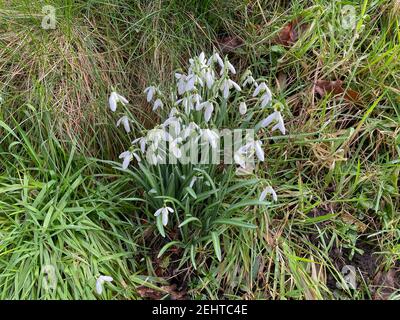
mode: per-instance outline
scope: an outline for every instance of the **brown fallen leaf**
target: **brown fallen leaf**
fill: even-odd
[[[345,99],[351,102],[359,102],[360,98],[360,94],[354,90],[350,89],[345,90],[343,87],[343,81],[341,80],[330,81],[328,80],[317,80],[314,87],[315,93],[319,93],[318,94],[321,98],[328,94],[333,94],[334,96],[344,94],[344,99]]]
[[[159,300],[166,294],[160,291],[143,286],[141,286],[136,289],[136,290],[140,297],[149,299],[154,300]]]
[[[288,82],[288,78],[287,74],[282,71],[277,74],[276,81],[277,87],[280,92],[283,92],[287,87]]]
[[[308,28],[308,24],[301,24],[301,19],[297,18],[285,25],[280,31],[278,35],[272,42],[276,44],[280,44],[284,46],[290,46],[294,44],[299,38],[301,34],[305,32]]]
[[[368,227],[368,226],[350,214],[345,212],[344,211],[341,215],[342,220],[345,221],[345,222],[356,226],[358,232],[363,233],[365,232]]]
[[[223,53],[227,53],[232,52],[243,45],[244,42],[240,37],[236,36],[225,36],[218,39],[218,43]]]
[[[183,290],[178,292],[177,287],[174,283],[173,285],[166,286],[162,286],[159,290],[154,289],[143,286],[141,286],[136,289],[138,294],[140,295],[140,297],[152,300],[160,300],[164,295],[169,294],[172,300],[185,300],[187,296],[187,292]]]
[[[179,291],[177,289],[176,283],[172,285],[168,286],[163,286],[162,289],[169,293],[172,300],[183,300],[187,299],[187,293],[185,290]]]
[[[374,286],[377,288],[373,297],[374,300],[388,300],[391,294],[398,290],[400,287],[400,280],[395,269],[392,269],[387,272],[379,272],[375,277],[373,281]]]

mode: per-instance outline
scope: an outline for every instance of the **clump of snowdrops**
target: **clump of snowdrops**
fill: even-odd
[[[179,230],[180,236],[161,250],[165,251],[171,244],[185,248],[195,265],[195,255],[198,248],[213,243],[216,255],[221,261],[220,235],[229,227],[256,228],[242,213],[244,209],[253,206],[267,207],[272,203],[265,200],[269,194],[272,201],[278,201],[277,194],[269,182],[258,178],[256,173],[265,158],[263,138],[267,130],[278,131],[284,136],[286,132],[282,113],[284,105],[276,100],[264,79],[254,79],[250,70],[245,71],[241,76],[227,58],[223,59],[215,52],[208,60],[203,52],[197,57],[190,59],[187,73],[176,72],[175,81],[167,93],[155,84],[143,90],[148,103],[152,104],[152,110],[159,115],[161,121],[154,128],[147,130],[140,128],[141,135],[132,137],[132,143],[127,150],[121,153],[122,167],[144,191],[136,200],[144,203],[143,210],[150,221],[154,221],[162,237],[168,236],[168,231]],[[232,164],[218,163],[210,161],[197,161],[200,155],[195,155],[195,161],[183,161],[183,155],[188,149],[189,141],[201,141],[200,145],[207,143],[212,149],[221,149],[222,140],[218,130],[225,129],[252,129],[256,134],[252,137],[246,136],[245,143],[234,149]],[[118,104],[127,105],[129,100],[113,91],[108,101],[111,111],[116,112]],[[138,130],[132,130],[133,121],[123,113],[117,122],[117,126],[122,125],[127,134],[137,134]],[[257,165],[249,168],[248,159],[253,157],[257,160]]]

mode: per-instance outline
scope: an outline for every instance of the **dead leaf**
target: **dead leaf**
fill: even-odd
[[[153,289],[143,286],[136,288],[137,293],[141,296],[140,297],[149,299],[154,300],[159,300],[166,294],[158,290]]]
[[[223,53],[227,53],[235,51],[238,48],[242,46],[244,42],[243,41],[240,37],[236,36],[227,36],[220,38],[218,41],[218,43]]]
[[[344,211],[341,215],[342,220],[349,224],[352,224],[356,226],[358,232],[363,233],[365,232],[368,227],[368,226],[350,214],[345,212]]]
[[[187,299],[187,293],[185,290],[179,291],[178,292],[176,284],[174,284],[170,286],[163,286],[162,289],[166,291],[166,292],[170,294],[172,300],[183,300]]]
[[[397,274],[396,276],[397,271],[394,269],[392,269],[385,273],[381,272],[379,272],[374,278],[373,284],[377,287],[377,288],[373,297],[375,301],[376,300],[388,300],[391,294],[398,290],[400,286],[399,280]]]
[[[285,25],[280,31],[278,35],[273,41],[273,43],[278,44],[280,44],[284,46],[290,46],[292,45],[299,39],[300,35],[304,33],[308,28],[308,24],[301,24],[301,19],[297,18]]]
[[[287,87],[288,79],[287,74],[283,72],[279,72],[277,75],[276,81],[277,87],[280,92],[284,91]]]
[[[360,98],[360,94],[357,92],[351,89],[345,90],[343,87],[343,81],[341,80],[330,81],[328,80],[317,80],[314,87],[315,93],[319,93],[318,94],[321,98],[328,94],[331,94],[335,96],[338,95],[344,94],[344,99],[345,99],[351,102],[358,102]]]
[[[187,296],[187,292],[183,290],[178,292],[177,287],[174,283],[173,285],[166,286],[162,286],[159,290],[154,289],[143,286],[141,286],[136,289],[138,294],[143,298],[153,300],[160,300],[164,295],[169,294],[172,300],[185,300]]]

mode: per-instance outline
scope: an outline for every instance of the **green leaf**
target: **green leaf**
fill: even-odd
[[[199,223],[201,227],[202,224],[200,220],[198,218],[194,217],[190,217],[186,219],[178,226],[180,228],[189,223],[195,221]]]
[[[215,252],[217,257],[220,262],[222,261],[222,257],[221,253],[220,242],[218,234],[215,232],[211,232],[211,235],[214,247]]]
[[[219,219],[213,222],[213,224],[217,224],[230,225],[244,228],[255,229],[257,228],[257,226],[253,224],[244,222],[238,219],[232,218],[234,219]]]
[[[178,241],[174,241],[170,242],[163,246],[159,252],[158,256],[156,257],[159,258],[171,247],[175,245],[179,245],[182,246],[182,242]]]

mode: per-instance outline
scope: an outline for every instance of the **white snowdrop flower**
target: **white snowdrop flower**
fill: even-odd
[[[143,154],[144,153],[145,153],[146,144],[147,142],[145,137],[141,137],[139,138],[138,138],[133,141],[132,142],[133,145],[139,142],[140,148]]]
[[[245,168],[246,166],[246,157],[244,153],[239,150],[234,154],[234,159],[235,163],[239,165],[240,167]]]
[[[180,134],[181,130],[181,119],[176,117],[171,117],[167,119],[162,126],[165,128],[168,127],[170,128],[170,131],[172,134],[171,129],[172,128],[175,135],[176,136],[178,136]]]
[[[125,105],[129,103],[127,99],[119,94],[115,92],[112,92],[109,98],[109,106],[112,112],[115,112],[117,108],[117,103],[119,102]]]
[[[197,109],[200,104],[202,100],[202,98],[199,94],[195,94],[191,96],[192,98],[192,102],[196,104],[196,111]]]
[[[192,97],[185,97],[182,99],[180,99],[174,103],[177,105],[182,104],[182,105],[184,109],[186,114],[188,115],[190,112],[190,111],[194,109],[193,101]]]
[[[125,151],[119,155],[119,159],[123,159],[122,167],[124,170],[127,169],[132,159],[132,153],[129,151]]]
[[[262,192],[259,198],[259,201],[264,201],[267,195],[268,194],[272,195],[272,197],[274,201],[277,201],[277,195],[273,188],[271,186],[267,186]]]
[[[256,84],[256,82],[254,78],[250,75],[245,79],[245,80],[242,85],[244,87],[246,87],[248,85]]]
[[[151,189],[150,189],[148,193],[151,194],[157,194],[157,191],[153,188]]]
[[[262,147],[262,143],[259,139],[258,141],[255,141],[254,144],[255,151],[257,156],[260,161],[264,161],[264,151]]]
[[[186,75],[181,74],[177,73],[176,72],[175,76],[178,80],[177,84],[178,90],[178,94],[181,95],[185,93],[186,87],[186,79],[187,79]]]
[[[192,75],[189,75],[186,80],[187,80],[185,88],[186,93],[187,92],[191,91],[195,89],[196,77],[193,73]]]
[[[119,127],[121,123],[122,123],[126,132],[129,133],[131,132],[130,123],[129,119],[126,115],[122,117],[117,121],[117,127]]]
[[[102,294],[103,290],[103,284],[106,282],[112,282],[113,280],[114,279],[110,276],[104,276],[102,275],[98,277],[96,281],[96,291],[98,295]]]
[[[223,93],[223,95],[224,99],[228,99],[229,95],[230,86],[229,83],[228,79],[227,79],[223,81],[221,86],[220,89]]]
[[[202,130],[201,131],[201,135],[206,141],[210,143],[212,148],[214,149],[217,148],[219,139],[220,138],[218,134],[216,132],[209,129],[204,129]]]
[[[151,110],[155,111],[160,108],[162,109],[164,105],[163,106],[163,102],[159,99],[158,99],[154,102],[153,109]]]
[[[230,85],[234,87],[235,89],[236,90],[240,92],[241,90],[240,86],[235,82],[233,80],[229,79],[229,81]]]
[[[232,74],[236,74],[236,71],[233,65],[227,60],[226,61],[224,64],[224,66],[222,70],[221,71],[221,75],[223,74],[225,69],[228,69]]]
[[[170,110],[169,117],[174,117],[178,112],[177,108],[174,107]]]
[[[277,121],[277,123],[272,129],[272,131],[279,129],[284,136],[286,132],[286,131],[283,118],[280,112],[278,111],[274,111],[273,113],[263,120],[261,121],[261,125],[262,127],[266,127],[274,121]]]
[[[209,90],[210,89],[211,89],[215,81],[215,76],[213,71],[212,70],[208,70],[205,74],[205,78],[206,84]]]
[[[190,122],[189,125],[187,125],[183,131],[182,138],[182,139],[186,139],[187,138],[194,132],[196,132],[196,130],[199,130],[199,126],[195,123],[194,122]]]
[[[206,124],[211,118],[212,114],[214,110],[214,107],[212,103],[210,102],[208,102],[205,107],[204,117]]]
[[[147,102],[151,102],[156,92],[156,88],[154,86],[151,86],[147,87],[144,91],[145,95],[147,92]]]
[[[166,206],[164,207],[159,209],[155,212],[154,216],[158,217],[161,213],[162,218],[162,222],[165,227],[168,223],[168,215],[169,213],[173,213],[175,211],[171,208]]]
[[[247,106],[245,102],[241,102],[239,106],[239,111],[241,115],[245,115],[247,111]]]
[[[230,79],[225,79],[222,83],[220,89],[223,93],[224,100],[225,99],[227,99],[229,97],[230,89],[233,86],[237,91],[241,91],[241,89],[239,85],[237,83]]]
[[[253,98],[254,97],[258,96],[261,92],[268,91],[270,92],[270,90],[266,84],[267,83],[263,82],[259,84],[258,84],[253,94]]]
[[[267,89],[261,98],[261,108],[264,108],[271,102],[272,98],[272,94],[269,88],[267,88]]]
[[[170,151],[172,151],[173,155],[178,159],[182,157],[182,152],[178,144],[182,142],[182,138],[178,138],[170,142]]]
[[[199,104],[197,104],[195,108],[197,112],[198,111],[199,111],[203,109],[208,103],[208,101],[204,101],[206,102],[203,102]]]
[[[189,187],[192,188],[193,188],[194,185],[197,180],[197,178],[195,175],[191,180],[190,184],[189,182]]]
[[[217,61],[221,68],[224,68],[224,63],[222,59],[218,53],[216,53],[218,52],[214,53],[213,58],[214,61]]]
[[[129,165],[132,160],[132,156],[133,157],[139,162],[141,161],[141,158],[134,152],[126,151],[122,153],[121,153],[119,157],[119,159],[123,159],[122,167],[125,171],[127,169]]]
[[[205,53],[203,52],[201,52],[198,58],[200,63],[203,65],[206,64]]]

